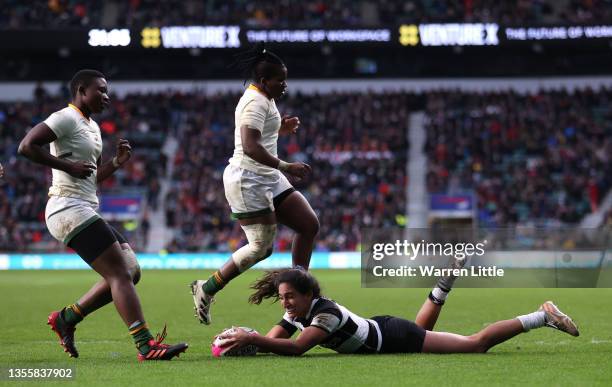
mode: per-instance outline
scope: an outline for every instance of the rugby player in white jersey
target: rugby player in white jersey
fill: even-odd
[[[49,315],[48,323],[58,336],[64,351],[72,357],[78,357],[74,336],[75,326],[87,315],[113,301],[138,349],[137,360],[169,360],[187,349],[187,344],[168,345],[162,343],[166,330],[154,340],[145,321],[135,286],[140,277],[140,269],[135,254],[125,238],[98,214],[97,184],[109,177],[131,158],[131,148],[128,140],[120,139],[117,144],[116,156],[103,163],[101,157],[103,144],[99,127],[90,115],[99,113],[110,104],[107,82],[103,74],[95,70],[81,70],[75,74],[70,84],[72,102],[32,128],[21,142],[18,152],[32,161],[52,168],[52,181],[45,213],[46,225],[52,236],[72,249],[103,278],[75,303]],[[44,147],[50,143],[50,152]]]
[[[263,299],[272,298],[279,301],[285,313],[281,321],[264,336],[236,329],[234,333],[222,334],[219,338],[227,340],[223,349],[239,348],[251,344],[257,346],[260,352],[270,352],[282,355],[300,355],[317,345],[328,348],[340,353],[360,353],[364,354],[387,353],[485,353],[492,347],[528,330],[547,326],[578,337],[579,333],[575,323],[550,301],[545,302],[537,311],[511,319],[492,323],[478,333],[469,336],[432,331],[454,278],[441,278],[419,311],[414,322],[393,316],[375,316],[369,319],[363,318],[330,299],[323,297],[317,280],[309,273],[300,269],[285,269],[269,272],[251,287],[257,291],[248,299],[251,303],[260,304]],[[298,329],[300,333],[295,340],[290,338]]]
[[[191,287],[195,305],[196,316],[203,324],[211,324],[210,308],[214,295],[230,281],[260,261],[271,255],[278,223],[288,226],[295,232],[292,248],[292,265],[308,269],[315,238],[319,230],[318,218],[304,196],[293,188],[282,172],[302,179],[311,172],[311,166],[300,162],[286,162],[277,157],[277,140],[279,135],[289,135],[295,133],[300,123],[298,117],[281,117],[275,102],[286,92],[287,69],[280,57],[265,49],[261,43],[242,55],[238,63],[241,68],[253,82],[245,91],[235,110],[235,149],[223,176],[225,194],[230,206],[233,218],[238,220],[245,234],[248,243],[233,253],[230,259],[217,271],[206,280],[193,281]]]

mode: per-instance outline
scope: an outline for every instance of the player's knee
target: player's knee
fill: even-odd
[[[320,234],[319,233],[319,228],[320,230],[321,226],[319,223],[319,219],[315,216],[314,215],[307,224],[306,226],[306,230],[305,234],[314,238],[315,237]]]
[[[256,224],[254,225],[243,226],[247,239],[249,243],[237,251],[231,256],[240,271],[243,272],[260,261],[272,255],[274,238],[276,233],[276,224],[269,225],[265,224]]]
[[[137,266],[131,271],[132,281],[134,284],[135,285],[140,281],[141,277],[141,269],[139,265],[137,263]]]
[[[469,336],[469,340],[471,341],[473,352],[478,353],[486,353],[490,347],[488,338],[484,335],[480,334],[474,334],[476,335]]]
[[[264,259],[270,256],[272,252],[273,239],[271,240],[265,240],[257,240],[249,243],[252,249],[252,254],[259,259]]]
[[[106,277],[105,278],[111,285],[111,287],[113,283],[119,283],[132,282],[132,276],[129,270],[125,267],[121,268],[118,268],[111,273]]]
[[[258,224],[244,227],[248,242],[253,247],[253,251],[258,257],[263,258],[268,254],[273,245],[277,228],[276,224]]]
[[[305,218],[300,227],[296,229],[299,234],[313,238],[317,236],[319,232],[320,226],[319,221],[317,217],[313,215],[314,216]]]
[[[123,249],[124,260],[125,260],[128,271],[130,274],[131,280],[134,284],[138,283],[141,277],[141,271],[140,266],[137,260],[136,255],[132,249],[128,247],[128,248]]]

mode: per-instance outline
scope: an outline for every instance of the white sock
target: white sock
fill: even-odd
[[[545,325],[545,311],[537,311],[535,312],[524,315],[518,316],[517,317],[523,326],[524,331],[526,332],[532,329],[539,328]]]
[[[441,301],[445,301],[448,295],[448,292],[445,291],[438,287],[434,287],[432,290],[432,295],[437,299]]]

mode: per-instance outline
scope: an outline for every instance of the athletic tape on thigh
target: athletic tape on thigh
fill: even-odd
[[[252,225],[241,226],[245,232],[248,242],[249,243],[236,251],[231,257],[241,273],[257,263],[271,255],[275,235],[277,227],[276,224],[254,224]]]
[[[134,273],[140,269],[137,259],[136,255],[132,249],[130,248],[124,249],[122,246],[122,250],[126,265],[130,273]]]

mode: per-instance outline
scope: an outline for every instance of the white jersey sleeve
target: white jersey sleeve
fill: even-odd
[[[71,135],[74,131],[76,127],[76,122],[73,116],[66,114],[62,111],[58,111],[51,114],[44,122],[54,133],[58,139],[67,136]]]
[[[258,130],[259,132],[263,132],[266,116],[268,110],[268,106],[261,103],[261,99],[252,99],[243,107],[242,111],[239,115],[239,126],[241,127],[246,125],[250,128]]]
[[[281,117],[277,107],[273,99],[268,98],[258,90],[255,86],[251,85],[245,92],[239,102],[235,110],[234,153],[232,157],[229,161],[234,166],[251,171],[257,174],[263,175],[274,176],[279,172],[276,169],[260,163],[251,158],[244,153],[242,144],[241,127],[246,126],[258,130],[261,134],[260,145],[270,154],[275,157],[277,156],[277,146],[278,134],[281,124]]]

